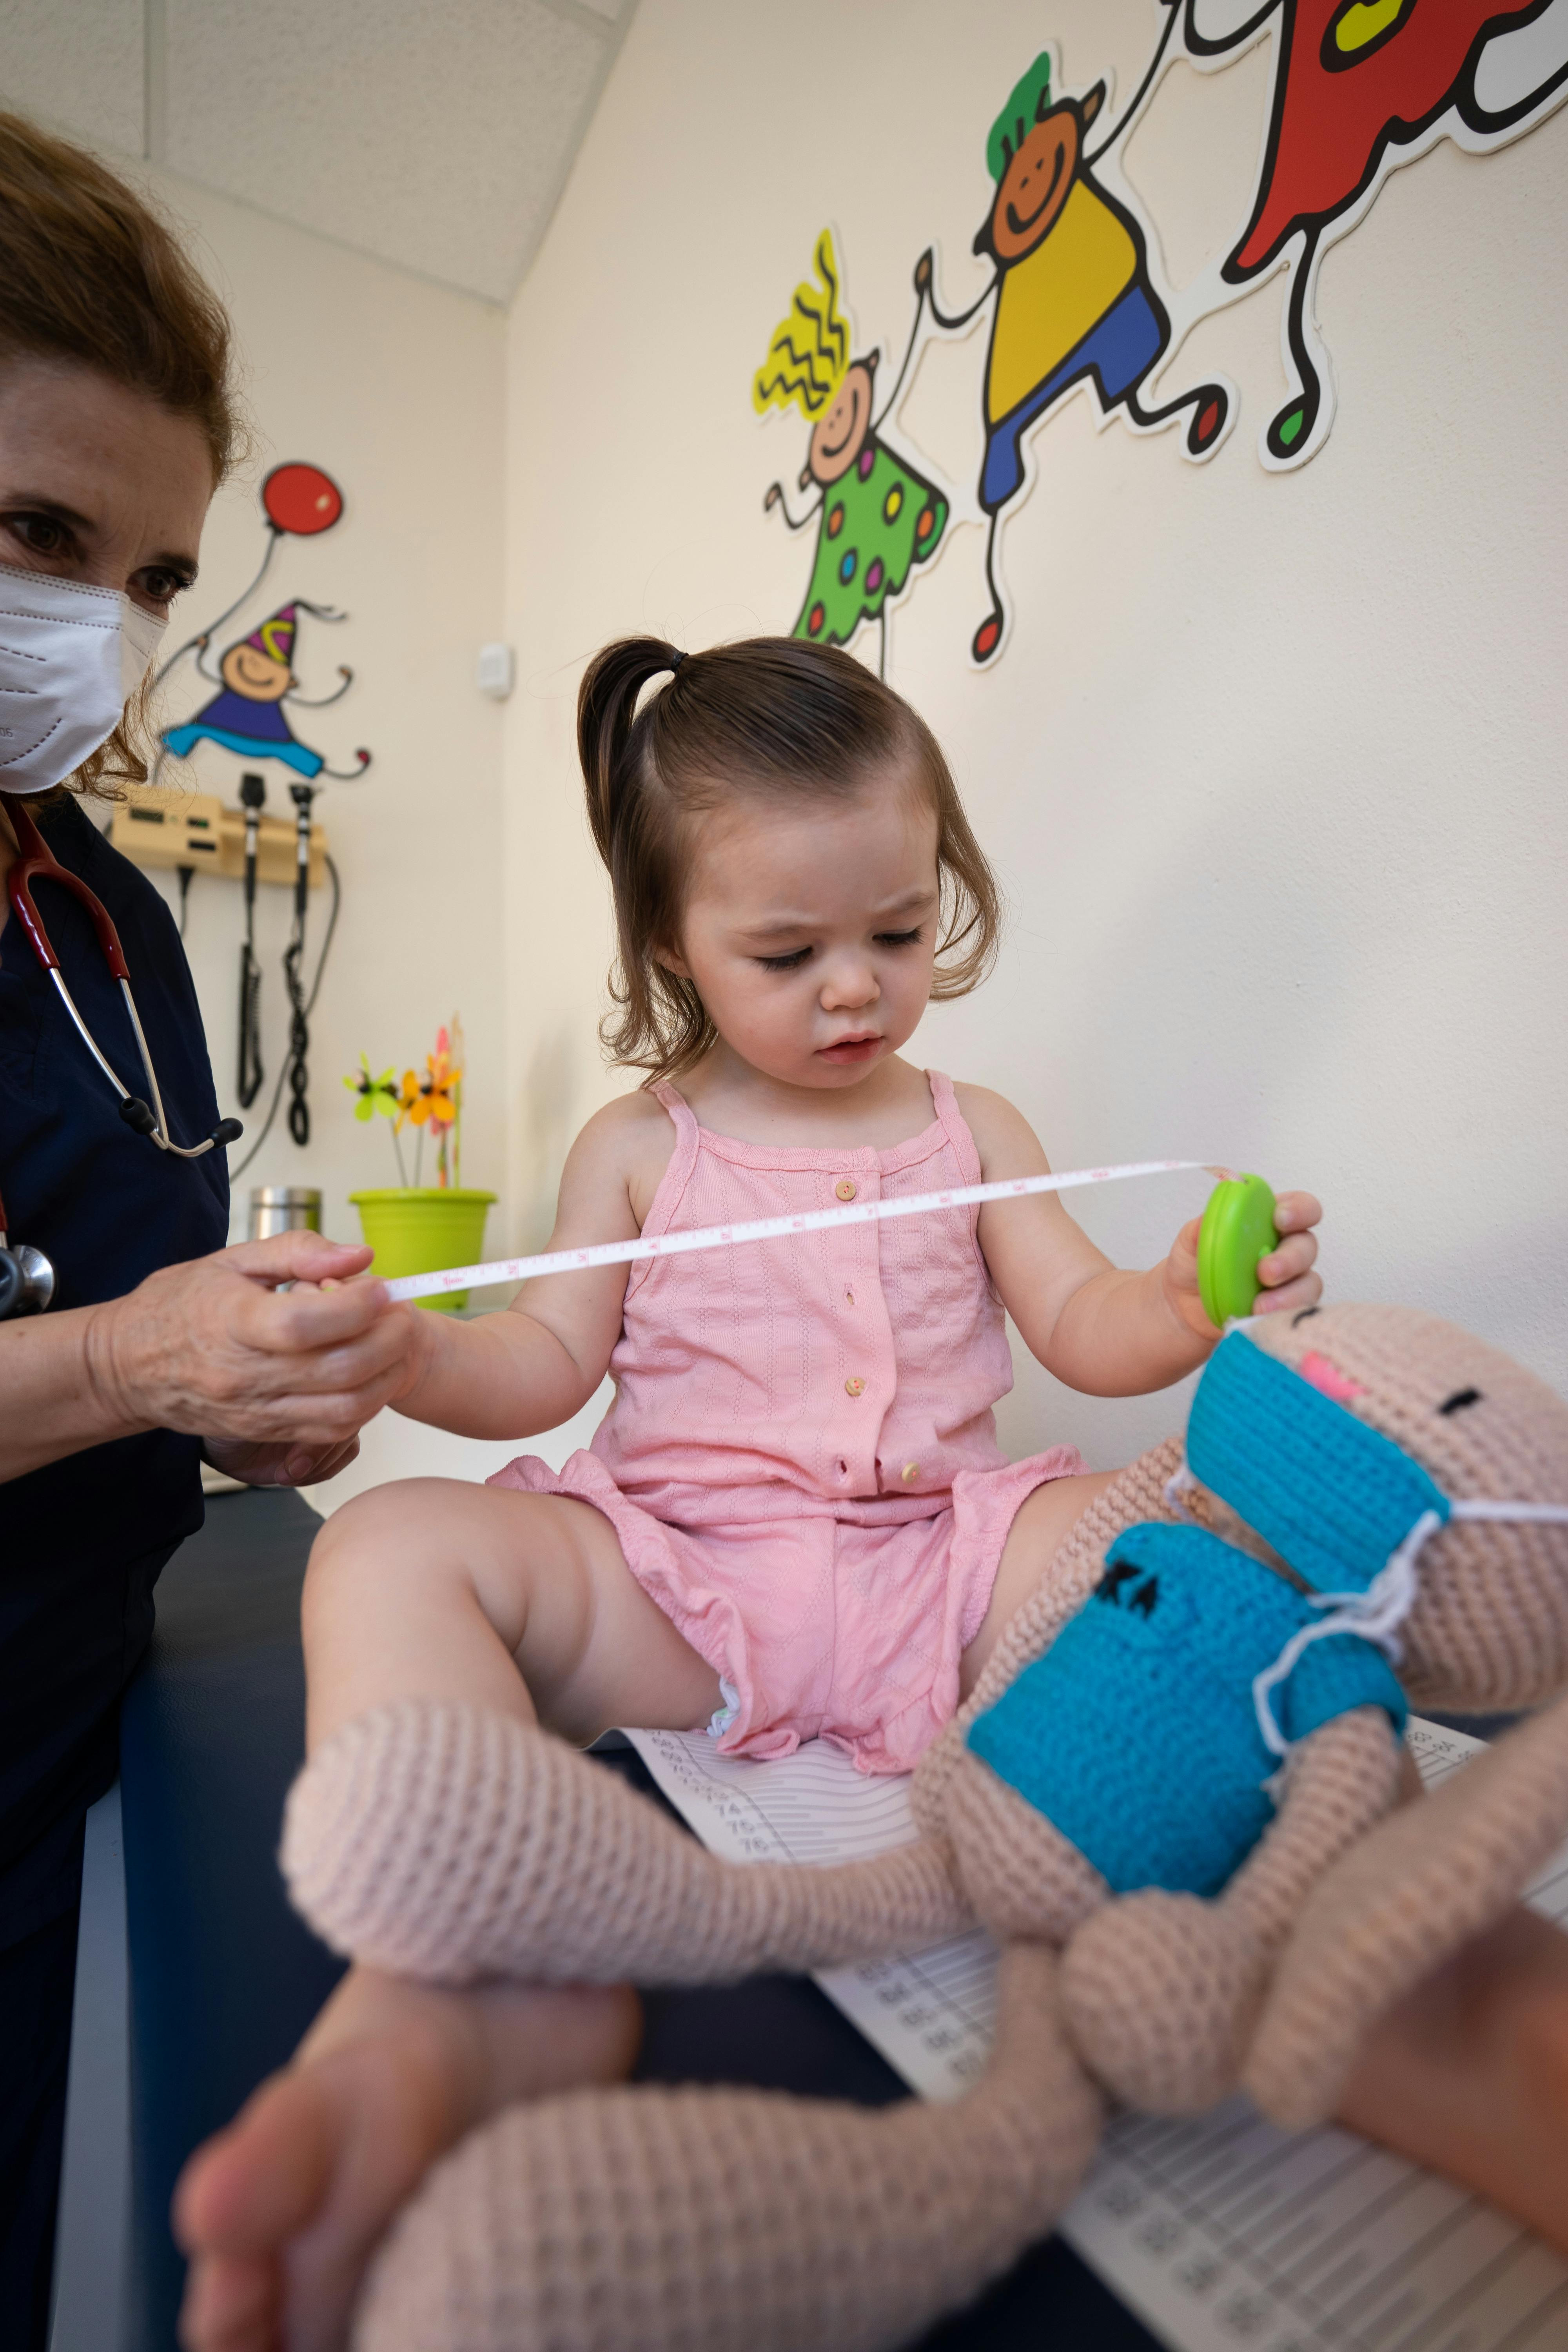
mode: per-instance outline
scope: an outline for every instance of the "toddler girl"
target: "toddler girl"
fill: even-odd
[[[1117,1272],[1051,1195],[534,1281],[508,1311],[471,1324],[423,1317],[421,1363],[399,1411],[477,1437],[520,1435],[565,1421],[611,1372],[616,1397],[592,1444],[557,1473],[524,1454],[482,1490],[422,1481],[369,1496],[335,1516],[319,1543],[305,1610],[312,1742],[373,1706],[415,1691],[492,1700],[581,1742],[616,1724],[710,1728],[724,1751],[771,1759],[818,1735],[847,1749],[865,1772],[906,1772],[956,1707],[999,1633],[1100,1486],[1069,1446],[1008,1463],[996,1443],[992,1407],[1012,1384],[1005,1308],[1040,1362],[1074,1387],[1103,1395],[1160,1389],[1201,1363],[1217,1336],[1198,1301],[1193,1225],[1150,1273]],[[993,956],[997,893],[935,740],[910,706],[845,654],[789,640],[756,640],[687,656],[648,639],[602,652],[582,686],[578,736],[595,838],[611,876],[620,950],[608,1044],[648,1080],[590,1120],[568,1156],[552,1248],[818,1209],[1043,1171],[1047,1159],[1022,1117],[1001,1098],[900,1058],[928,1002],[973,988]],[[1288,1193],[1279,1204],[1279,1247],[1261,1265],[1266,1306],[1300,1307],[1317,1298],[1313,1200]]]

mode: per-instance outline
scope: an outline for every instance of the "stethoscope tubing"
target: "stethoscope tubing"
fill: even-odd
[[[151,1097],[154,1125],[145,1131],[158,1149],[186,1160],[200,1157],[216,1147],[213,1137],[194,1147],[181,1147],[172,1139],[153,1061],[128,977],[120,977],[119,983],[132,1024]],[[65,982],[58,960],[46,968],[78,1033],[124,1105],[135,1100],[98,1046]]]
[[[72,1023],[92,1057],[119,1097],[127,1123],[148,1136],[161,1151],[184,1159],[199,1158],[239,1133],[237,1122],[222,1122],[214,1134],[196,1146],[182,1147],[173,1139],[149,1046],[132,992],[128,963],[113,920],[84,879],[60,865],[49,850],[28,810],[14,803],[8,810],[19,853],[7,876],[7,893],[13,908],[42,969],[48,974]],[[66,982],[58,957],[34,899],[31,887],[36,878],[57,883],[76,898],[90,919],[110,975],[118,982],[129,1014],[151,1097],[151,1108],[131,1094],[96,1042]]]

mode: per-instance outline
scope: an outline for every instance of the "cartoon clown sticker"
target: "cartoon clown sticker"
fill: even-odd
[[[1119,413],[1133,429],[1152,433],[1186,416],[1185,453],[1198,461],[1213,457],[1225,437],[1234,394],[1223,382],[1205,383],[1150,406],[1142,389],[1171,349],[1171,314],[1153,277],[1147,233],[1133,208],[1098,177],[1092,166],[1125,133],[1125,120],[1091,149],[1089,139],[1107,100],[1105,80],[1079,96],[1053,97],[1058,65],[1047,47],[1016,85],[989,132],[985,155],[994,194],[972,249],[993,263],[992,280],[966,310],[945,314],[936,299],[934,253],[929,247],[915,267],[916,295],[942,331],[964,331],[989,302],[994,307],[983,394],[986,441],[978,499],[988,522],[984,572],[992,604],[971,641],[973,662],[986,665],[1001,651],[1010,617],[997,561],[1000,518],[1029,488],[1026,442],[1057,404],[1081,383],[1091,387],[1103,421]]]
[[[349,770],[329,767],[323,755],[296,738],[284,708],[321,709],[340,700],[354,679],[352,668],[339,664],[339,685],[323,698],[302,698],[293,662],[301,614],[334,625],[347,617],[342,611],[296,597],[225,648],[216,671],[206,666],[213,639],[253,597],[284,538],[313,538],[332,528],[344,511],[342,495],[332,478],[314,465],[294,460],[272,468],[260,488],[268,539],[260,567],[247,586],[218,618],[176,649],[163,665],[155,682],[160,685],[187,654],[194,655],[199,676],[221,689],[187,720],[162,731],[157,767],[169,756],[184,759],[202,741],[214,742],[247,761],[279,761],[309,783],[321,776],[346,782],[363,774],[371,762],[371,752],[360,748]]]
[[[752,388],[755,413],[797,406],[812,428],[798,488],[816,494],[802,514],[792,514],[782,483],[774,481],[764,495],[764,512],[778,507],[789,529],[801,530],[816,515],[818,531],[812,574],[792,634],[816,643],[847,646],[865,623],[876,622],[879,634],[879,673],[886,677],[889,607],[904,593],[915,567],[929,562],[942,541],[951,509],[947,494],[889,447],[882,430],[907,375],[907,362],[879,413],[875,398],[879,352],[851,358],[851,331],[840,306],[841,278],[831,229],[822,230],[814,253],[816,281],[798,286],[789,312],[776,328]]]
[[[298,681],[291,666],[299,614],[303,611],[323,619],[339,619],[338,614],[298,599],[282,607],[224,652],[216,675],[204,666],[209,639],[197,640],[197,671],[223,688],[193,719],[163,732],[162,741],[171,755],[184,759],[199,740],[210,740],[251,761],[272,759],[285,763],[308,781],[325,772],[329,775],[358,775],[369,763],[369,752],[359,751],[355,769],[342,772],[327,768],[323,756],[295,739],[283,708],[288,701],[303,708],[323,708],[340,699],[353,681],[353,671],[340,665],[340,685],[330,695],[307,703],[296,694]]]

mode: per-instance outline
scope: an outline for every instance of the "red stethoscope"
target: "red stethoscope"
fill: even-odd
[[[121,1116],[136,1133],[149,1137],[161,1150],[192,1160],[237,1139],[243,1131],[240,1121],[226,1118],[201,1144],[183,1148],[172,1139],[150,1052],[132,994],[128,966],[114,922],[82,877],[60,865],[47,847],[30,814],[14,800],[6,809],[19,852],[7,875],[8,900],[40,964],[48,974],[78,1033],[119,1097]],[[58,958],[33,898],[33,883],[41,879],[59,885],[76,898],[89,916],[110,974],[120,984],[138,1045],[152,1102],[132,1095],[121,1082],[95,1041],[65,982]],[[47,1258],[36,1248],[7,1243],[4,1205],[0,1202],[0,1318],[46,1307],[53,1295],[54,1273]]]

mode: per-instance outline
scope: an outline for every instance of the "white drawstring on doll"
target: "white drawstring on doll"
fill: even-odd
[[[1197,1516],[1188,1508],[1184,1497],[1202,1484],[1192,1472],[1184,1456],[1180,1465],[1166,1483],[1162,1496],[1167,1507],[1179,1517],[1190,1524],[1200,1525]]]
[[[1381,1648],[1393,1664],[1397,1663],[1402,1650],[1396,1632],[1416,1598],[1415,1561],[1423,1546],[1446,1523],[1438,1511],[1427,1509],[1364,1591],[1311,1595],[1310,1606],[1326,1613],[1293,1633],[1273,1664],[1256,1676],[1252,1686],[1259,1730],[1270,1752],[1283,1759],[1292,1744],[1280,1730],[1272,1704],[1272,1690],[1287,1680],[1308,1645],[1338,1633],[1353,1633]]]
[[[1552,1524],[1568,1524],[1568,1506],[1515,1501],[1495,1501],[1486,1498],[1470,1498],[1453,1501],[1450,1506],[1450,1515],[1455,1519]]]
[[[1343,1632],[1374,1643],[1396,1666],[1403,1652],[1397,1631],[1418,1596],[1417,1559],[1426,1544],[1447,1521],[1435,1509],[1424,1511],[1385,1564],[1363,1591],[1312,1595],[1311,1606],[1329,1613],[1298,1630],[1286,1643],[1275,1663],[1254,1679],[1254,1704],[1262,1738],[1271,1753],[1284,1759],[1292,1744],[1281,1732],[1272,1705],[1271,1692],[1288,1678],[1306,1648],[1314,1642]],[[1568,1524],[1568,1506],[1483,1498],[1462,1498],[1449,1503],[1448,1520]],[[1176,1488],[1184,1474],[1178,1473],[1170,1485]]]

